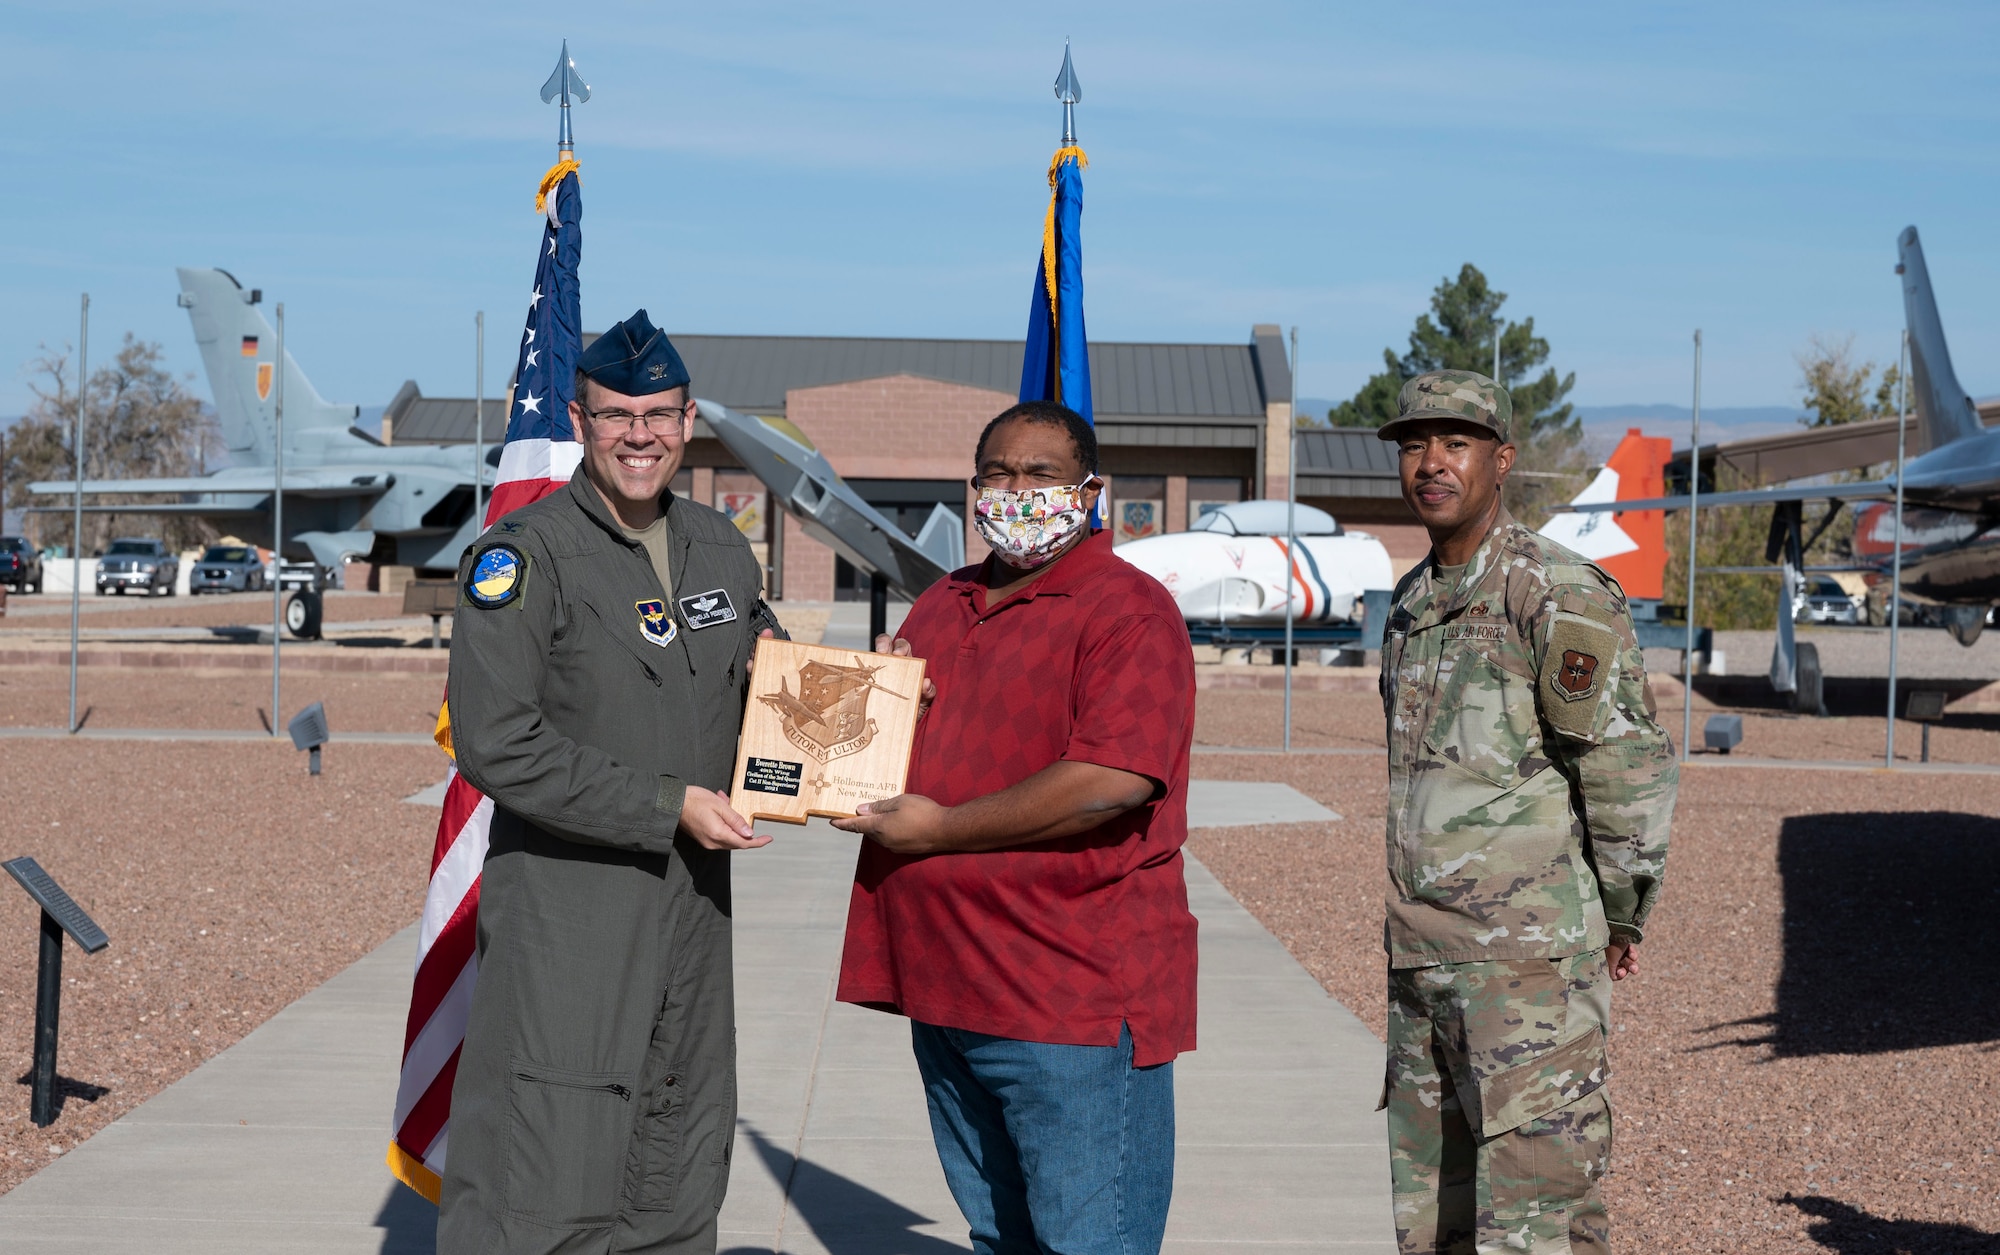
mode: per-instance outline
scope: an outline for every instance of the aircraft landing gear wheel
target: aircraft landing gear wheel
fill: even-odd
[[[1793,710],[1798,713],[1825,717],[1823,674],[1818,657],[1816,644],[1807,642],[1796,645],[1795,689],[1793,696]]]
[[[287,631],[297,639],[319,639],[321,635],[321,597],[315,590],[304,589],[297,592],[285,603],[283,616]]]

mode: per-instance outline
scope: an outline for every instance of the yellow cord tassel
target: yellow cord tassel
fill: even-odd
[[[1075,161],[1080,168],[1088,168],[1087,154],[1079,147],[1073,145],[1059,148],[1053,156],[1048,171],[1048,181],[1052,194],[1046,210],[1042,247],[1044,266],[1044,280],[1050,307],[1052,330],[1055,340],[1059,343],[1059,310],[1057,300],[1055,245],[1055,220],[1056,192],[1059,168],[1067,160]],[[1056,401],[1061,402],[1059,375],[1056,384],[1058,394]]]
[[[542,178],[538,190],[535,204],[537,212],[546,213],[549,194],[560,184],[564,177],[580,170],[579,163],[572,157],[565,157],[556,163]]]
[[[434,733],[434,740],[442,751],[455,760],[455,755],[449,717],[448,702],[441,705]]]

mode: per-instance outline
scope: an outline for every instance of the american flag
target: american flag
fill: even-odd
[[[480,880],[494,805],[453,770],[449,776],[432,857],[388,1161],[396,1177],[437,1203],[449,1137],[451,1095],[477,973],[475,939]],[[575,161],[566,159],[549,172],[537,203],[548,215],[515,374],[508,428],[483,525],[565,486],[582,458],[567,415],[581,343],[577,269],[580,257],[580,199]],[[440,742],[449,751],[448,714],[440,720]]]

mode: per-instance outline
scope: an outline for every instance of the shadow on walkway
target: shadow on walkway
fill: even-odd
[[[797,1158],[746,1123],[745,1130],[770,1174],[784,1189],[790,1211],[797,1214],[832,1255],[965,1255],[965,1247],[911,1229],[936,1222],[872,1189],[803,1158]],[[761,1247],[735,1247],[719,1255],[771,1255]]]
[[[434,1255],[438,1209],[425,1198],[400,1182],[394,1182],[373,1222],[374,1226],[384,1231],[378,1255]]]
[[[1955,1223],[1884,1219],[1854,1206],[1818,1195],[1801,1197],[1788,1194],[1779,1200],[1816,1219],[1808,1227],[1808,1235],[1821,1247],[1838,1255],[1995,1255],[2000,1252],[2000,1236]]]
[[[1783,885],[1783,962],[1773,1015],[1711,1026],[1711,1030],[1762,1024],[1768,1035],[1721,1041],[1717,1045],[1770,1045],[1779,1056],[1872,1053],[2000,1041],[2000,969],[1980,959],[2000,947],[2000,818],[1953,812],[1807,814],[1783,821],[1778,858]]]

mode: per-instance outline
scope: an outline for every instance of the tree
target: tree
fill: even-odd
[[[1803,406],[1809,413],[1799,419],[1802,426],[1815,429],[1874,419],[1895,417],[1899,368],[1893,364],[1884,370],[1870,397],[1869,386],[1877,365],[1873,361],[1854,363],[1852,336],[1837,343],[1819,335],[1811,336],[1807,350],[1795,355],[1800,371]]]
[[[1500,347],[1499,382],[1508,387],[1513,407],[1513,434],[1519,457],[1506,489],[1507,505],[1516,516],[1533,527],[1580,488],[1584,467],[1581,425],[1565,398],[1574,386],[1574,373],[1560,377],[1545,365],[1551,352],[1547,340],[1535,334],[1533,318],[1507,323],[1498,314],[1508,295],[1493,289],[1480,269],[1467,262],[1455,278],[1443,278],[1431,296],[1431,312],[1418,317],[1405,354],[1384,349],[1384,370],[1371,377],[1354,397],[1329,411],[1328,422],[1337,426],[1375,427],[1395,416],[1400,389],[1408,379],[1433,370],[1453,369],[1492,374],[1496,336]]]
[[[1419,316],[1409,339],[1409,351],[1399,357],[1393,349],[1384,349],[1384,370],[1371,377],[1354,397],[1329,411],[1329,423],[1347,426],[1377,426],[1395,415],[1397,395],[1406,380],[1435,369],[1459,369],[1491,375],[1496,334],[1500,345],[1500,382],[1508,387],[1513,405],[1517,440],[1530,441],[1563,429],[1580,436],[1572,406],[1563,400],[1574,386],[1574,373],[1559,378],[1551,367],[1532,379],[1527,376],[1545,364],[1551,352],[1547,340],[1535,334],[1533,317],[1520,322],[1504,322],[1498,314],[1508,295],[1491,288],[1485,275],[1468,262],[1455,279],[1444,277],[1431,295],[1431,313]]]
[[[92,373],[85,399],[85,478],[133,478],[192,475],[204,468],[204,444],[212,438],[214,420],[165,365],[159,344],[138,341],[128,332],[112,364]],[[70,352],[45,350],[29,366],[35,400],[28,413],[15,424],[7,443],[0,481],[8,508],[56,504],[55,499],[33,497],[27,490],[30,482],[71,478],[76,474],[72,442],[79,398]],[[115,535],[141,529],[161,535],[172,548],[185,548],[213,538],[213,530],[198,520],[178,515],[146,515],[143,504],[175,500],[171,494],[119,499],[134,506],[129,512],[84,515],[83,548],[93,553]],[[70,543],[70,520],[49,514],[27,514],[27,531],[39,547]]]

